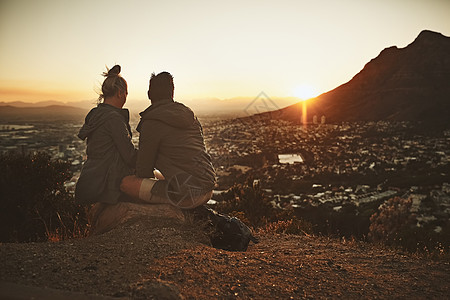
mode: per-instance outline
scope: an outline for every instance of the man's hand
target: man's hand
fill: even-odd
[[[158,169],[154,169],[153,173],[154,173],[155,178],[159,180],[165,180],[165,177],[164,176]]]

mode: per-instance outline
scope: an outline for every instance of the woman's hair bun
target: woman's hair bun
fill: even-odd
[[[114,67],[108,70],[108,72],[104,72],[103,74],[105,77],[116,76],[120,74],[121,70],[121,69],[120,65],[115,65]]]

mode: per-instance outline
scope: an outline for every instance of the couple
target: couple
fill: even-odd
[[[103,74],[106,78],[103,83],[98,105],[89,112],[78,135],[83,140],[87,139],[87,158],[76,186],[75,197],[78,203],[106,206],[124,202],[130,202],[152,204],[171,204],[182,209],[191,209],[204,204],[212,197],[212,190],[215,185],[215,172],[209,155],[206,151],[201,125],[190,108],[173,100],[174,91],[173,76],[167,72],[151,75],[148,94],[151,104],[146,110],[140,113],[141,119],[137,128],[139,135],[139,147],[137,151],[132,144],[128,110],[123,108],[128,94],[127,83],[120,73],[121,67],[117,65]]]

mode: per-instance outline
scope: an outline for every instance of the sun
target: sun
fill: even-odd
[[[293,90],[294,96],[295,96],[303,100],[308,100],[308,99],[316,97],[318,94],[317,90],[313,87],[311,85],[303,84],[294,88],[294,92]]]

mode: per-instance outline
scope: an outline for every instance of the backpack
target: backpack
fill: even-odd
[[[231,217],[217,212],[205,206],[201,206],[194,209],[194,216],[195,218],[208,221],[211,230],[207,233],[214,248],[232,251],[246,251],[250,242],[257,243],[260,241],[255,237],[254,237],[249,227],[236,217]]]

